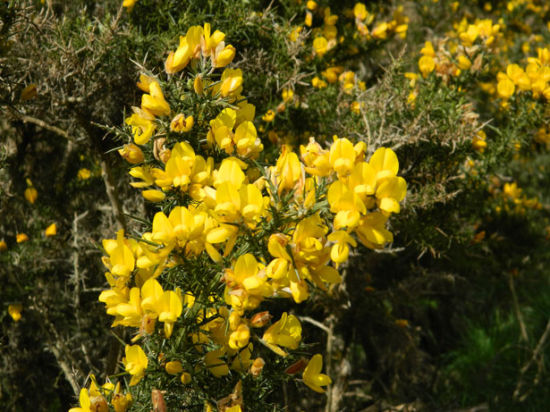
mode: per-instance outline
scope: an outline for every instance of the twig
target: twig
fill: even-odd
[[[311,324],[315,326],[316,326],[324,331],[328,334],[330,335],[331,334],[331,330],[326,326],[320,322],[315,320],[315,319],[305,316],[298,316],[299,320],[310,323]]]
[[[40,119],[32,117],[33,116],[24,115],[11,108],[10,107],[10,112],[17,118],[25,123],[31,123],[39,126],[45,129],[55,133],[65,138],[65,139],[73,141],[73,137],[68,134],[67,132],[56,126],[51,125]]]
[[[509,273],[509,286],[512,294],[513,300],[514,310],[520,326],[521,336],[523,341],[528,342],[528,337],[525,325],[519,306],[513,278],[513,274]]]
[[[524,401],[527,397],[527,393],[520,397],[519,396],[520,391],[524,383],[524,376],[531,366],[536,360],[539,356],[541,351],[547,340],[550,335],[550,318],[546,325],[545,330],[538,342],[534,350],[531,358],[522,368],[520,372],[520,377],[517,384],[513,395],[514,399],[519,399],[520,402]]]

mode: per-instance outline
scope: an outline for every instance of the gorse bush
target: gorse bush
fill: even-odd
[[[544,410],[548,397],[549,278],[545,266],[549,233],[548,138],[547,101],[550,97],[549,6],[536,0],[475,2],[421,0],[406,2],[259,1],[178,1],[138,0],[69,2],[6,1],[0,8],[0,102],[3,111],[0,162],[0,256],[3,282],[1,396],[7,410],[136,411],[196,410],[240,411],[257,410],[449,410],[468,407],[503,410]]]
[[[201,400],[207,405],[223,392],[229,395],[234,386],[240,389],[221,409],[237,410],[254,399],[264,399],[270,387],[300,372],[304,383],[318,393],[332,381],[322,372],[322,354],[315,354],[308,362],[296,355],[289,356],[288,350],[298,350],[303,337],[300,318],[284,311],[276,321],[263,304],[264,299],[286,298],[302,304],[316,288],[330,296],[330,289],[342,281],[336,267],[347,261],[351,246],[358,246],[353,234],[368,248],[381,248],[393,239],[385,226],[390,214],[399,212],[406,190],[406,181],[398,175],[398,160],[392,149],[379,147],[366,162],[364,141],[354,145],[346,138],[336,138],[326,150],[313,137],[307,145],[300,146],[300,156],[284,144],[278,158],[265,153],[254,123],[255,107],[246,100],[241,69],[224,68],[235,58],[235,47],[224,42],[225,34],[206,25],[192,26],[180,40],[178,48],[168,54],[164,69],[169,76],[164,82],[142,73],[138,86],[143,92],[140,105],[126,121],[130,128],[119,132],[119,137],[132,141],[118,151],[132,165],[130,175],[136,179],[131,185],[142,190],[144,198],[158,204],[159,210],[140,236],[126,238],[122,230],[115,239],[104,240],[106,276],[111,288],[99,295],[109,314],[115,316],[115,324],[140,329],[132,340],[143,344],[126,345],[124,363],[132,387],[146,377],[136,396],[136,404],[147,408],[150,391],[167,390],[155,400],[170,407],[202,408]],[[293,90],[284,88],[282,105],[295,103]],[[87,403],[88,391],[83,388],[81,406]],[[92,404],[105,401],[97,395]],[[248,381],[241,393],[242,378]],[[269,111],[264,121],[273,121]],[[267,399],[263,407],[272,410]],[[162,331],[155,327],[163,322]]]

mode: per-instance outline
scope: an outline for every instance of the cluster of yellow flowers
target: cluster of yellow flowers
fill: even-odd
[[[270,324],[272,316],[266,310],[253,313],[267,298],[289,298],[299,303],[309,298],[312,285],[325,291],[342,280],[336,268],[348,259],[350,246],[357,246],[354,235],[368,248],[380,248],[394,239],[386,226],[389,215],[399,212],[406,190],[405,179],[397,176],[399,165],[395,154],[390,148],[380,148],[366,161],[367,146],[362,142],[353,145],[347,138],[338,138],[326,149],[312,137],[307,145],[300,147],[300,156],[285,144],[273,166],[260,166],[263,145],[254,124],[255,107],[242,97],[242,74],[240,70],[226,68],[216,82],[215,69],[230,64],[236,49],[223,43],[224,34],[216,31],[210,36],[210,25],[191,27],[175,52],[170,52],[164,70],[170,75],[190,65],[193,81],[185,82],[182,89],[169,82],[162,87],[159,79],[141,74],[138,87],[145,92],[139,108],[127,119],[133,141],[122,148],[119,153],[133,166],[129,174],[137,179],[131,186],[144,189],[143,196],[153,202],[171,201],[153,216],[151,230],[138,237],[127,237],[121,229],[115,239],[104,239],[106,275],[110,288],[101,293],[99,300],[105,303],[107,313],[115,318],[114,324],[138,329],[132,343],[155,333],[158,322],[163,324],[164,339],[170,339],[183,315],[194,317],[197,325],[187,337],[190,346],[213,376],[222,377],[232,370],[259,376],[266,361],[253,355],[252,336],[279,356],[286,357],[289,350],[297,350],[302,339],[302,327],[297,317],[286,312],[276,321]],[[193,259],[206,259],[223,269],[224,296],[210,295],[208,302],[197,302],[193,292],[178,288],[165,290],[162,285],[163,274]],[[147,355],[139,344],[126,346],[125,369],[131,376],[130,386],[135,385],[144,377],[149,364]],[[322,357],[319,353],[301,367],[303,382],[315,391],[322,392],[331,379],[322,373]],[[209,120],[196,112],[187,116],[175,109],[189,98],[179,98],[184,93],[225,107]],[[183,384],[189,383],[197,369],[184,369],[185,359],[167,359],[163,364],[167,374],[179,375]],[[242,252],[243,240],[264,245],[264,252]],[[283,103],[291,103],[295,97],[289,88],[283,92]],[[329,81],[345,74],[336,70],[326,70]],[[193,138],[196,117],[198,130],[206,130],[205,135]],[[345,82],[355,82],[355,76],[351,73]]]
[[[550,50],[547,48],[537,48],[537,57],[530,57],[527,59],[528,63],[524,70],[519,64],[509,64],[506,69],[506,73],[500,71],[497,75],[497,92],[499,97],[506,100],[510,98],[515,93],[531,91],[533,99],[536,99],[543,95],[547,102],[550,98]]]
[[[130,393],[122,393],[120,381],[115,385],[109,381],[99,387],[93,374],[90,377],[90,388],[81,388],[79,399],[80,407],[71,408],[68,412],[105,412],[109,411],[109,404],[112,406],[115,412],[125,412],[131,404],[133,399]]]
[[[387,39],[390,35],[395,34],[404,39],[406,37],[408,28],[409,18],[403,15],[403,6],[398,6],[394,11],[393,16],[393,20],[379,23],[370,30],[368,28],[374,20],[375,15],[369,12],[364,3],[356,3],[353,9],[353,15],[355,19],[355,24],[358,32],[361,38],[383,40]]]
[[[502,212],[518,214],[524,214],[528,210],[540,210],[543,206],[537,197],[533,197],[529,198],[524,194],[522,189],[518,186],[516,182],[507,182],[503,184],[498,177],[493,177],[491,180],[491,184],[489,190],[498,202],[495,208],[498,213]]]
[[[288,37],[291,42],[298,42],[302,41],[301,35],[304,31],[304,28],[311,28],[312,32],[312,55],[321,58],[330,51],[336,48],[338,44],[344,43],[345,37],[339,33],[337,26],[339,20],[339,16],[332,13],[330,7],[319,6],[315,1],[310,0],[306,2],[305,18],[303,26],[293,26],[291,31]],[[344,17],[354,20],[357,29],[353,38],[357,38],[361,41],[384,40],[395,34],[404,39],[407,33],[409,18],[403,15],[403,7],[401,6],[396,8],[392,20],[385,22],[379,22],[370,29],[369,28],[373,23],[375,18],[374,14],[368,11],[365,3],[356,3],[353,9],[346,9],[344,12]],[[353,45],[348,48],[348,53],[353,54],[358,52],[357,46]],[[322,25],[318,26],[314,24],[316,20],[322,21]]]
[[[418,68],[425,79],[430,73],[434,72],[446,82],[452,77],[457,77],[463,72],[468,70],[475,72],[480,70],[483,56],[483,51],[496,49],[501,43],[502,36],[501,25],[495,24],[489,19],[476,19],[472,25],[465,18],[455,25],[453,33],[449,33],[449,37],[438,42],[436,51],[432,42],[427,40],[421,51],[421,56],[418,62]],[[411,74],[407,76],[413,80]]]

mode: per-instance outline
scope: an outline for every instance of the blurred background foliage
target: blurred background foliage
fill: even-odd
[[[480,410],[544,410],[550,400],[548,336],[550,332],[549,243],[549,155],[546,146],[533,141],[533,134],[546,123],[546,104],[519,95],[508,111],[499,110],[499,102],[476,86],[497,73],[468,74],[449,84],[434,75],[424,80],[413,105],[409,102],[410,86],[404,72],[418,72],[417,61],[425,41],[446,37],[461,19],[489,18],[502,24],[508,47],[501,55],[487,56],[487,60],[521,61],[521,45],[539,34],[542,46],[550,41],[544,1],[465,1],[455,8],[448,0],[368,2],[369,9],[381,22],[401,6],[409,20],[407,37],[368,40],[351,54],[345,42],[322,59],[311,55],[311,31],[305,28],[298,45],[288,39],[293,29],[304,21],[305,1],[139,0],[130,13],[117,1],[8,1],[0,2],[0,239],[6,242],[0,253],[1,304],[0,399],[5,411],[54,411],[68,409],[90,372],[101,378],[116,371],[119,343],[110,332],[110,322],[97,298],[104,285],[100,240],[123,228],[130,231],[137,222],[130,217],[153,212],[129,186],[125,166],[114,149],[120,146],[112,132],[139,99],[135,85],[141,68],[161,71],[166,54],[191,25],[207,23],[223,31],[238,51],[233,65],[242,69],[249,101],[257,107],[257,125],[267,153],[277,154],[281,143],[306,144],[310,135],[329,142],[333,135],[367,141],[369,153],[382,144],[394,147],[400,161],[400,174],[408,181],[408,194],[400,214],[392,219],[393,244],[388,249],[375,252],[359,247],[344,270],[345,281],[330,299],[321,293],[296,309],[296,314],[323,322],[330,332],[329,372],[338,391],[331,391],[328,399],[285,384],[284,397],[278,387],[266,388],[270,402],[296,410],[367,410],[453,410],[476,407]],[[351,96],[332,84],[319,90],[310,84],[328,65],[342,65],[366,85]],[[342,33],[353,39],[354,19],[346,18],[355,1],[318,1],[340,17]],[[523,208],[501,194],[504,183],[516,182],[527,198],[536,198],[541,207]],[[263,123],[260,115],[281,105],[281,91],[292,88],[298,103],[277,114],[275,122]],[[472,148],[472,138],[485,124],[488,146],[482,154]],[[310,325],[309,340],[325,348],[326,331]],[[12,304],[22,304],[21,320],[14,322],[7,309]],[[38,196],[33,203],[24,197],[30,181]],[[58,234],[46,237],[44,229],[55,222]],[[23,91],[34,84],[37,92],[30,97]],[[17,243],[17,234],[26,234],[30,240]],[[359,112],[349,110],[358,101]]]

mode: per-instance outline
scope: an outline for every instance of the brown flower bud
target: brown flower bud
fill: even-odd
[[[254,327],[259,328],[264,326],[271,320],[272,316],[268,311],[264,311],[262,312],[257,313],[251,318],[250,323],[252,327]]]
[[[157,389],[153,389],[151,395],[153,408],[153,412],[166,412],[166,404],[163,397],[163,392]]]
[[[250,368],[250,372],[253,377],[258,377],[262,371],[265,364],[265,362],[261,357],[257,357],[253,362]]]

